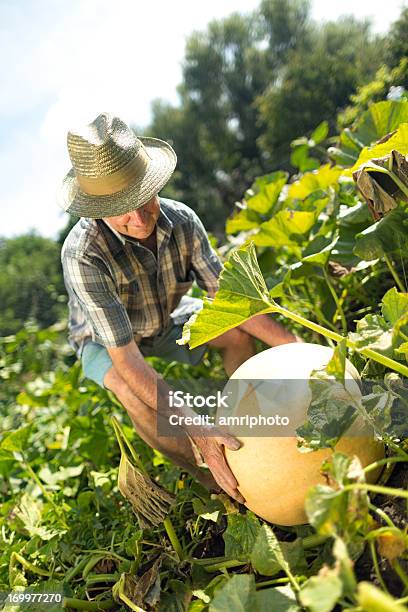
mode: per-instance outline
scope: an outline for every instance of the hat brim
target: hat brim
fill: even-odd
[[[96,196],[89,195],[80,189],[74,170],[72,168],[65,177],[59,196],[59,204],[68,213],[76,216],[94,218],[100,218],[121,215],[136,209],[146,203],[160,191],[168,181],[173,173],[177,162],[177,157],[172,147],[164,141],[155,138],[139,137],[151,159],[144,175],[136,182],[125,189],[110,195]]]

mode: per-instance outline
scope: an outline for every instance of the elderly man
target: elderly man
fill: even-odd
[[[174,437],[159,436],[157,432],[158,386],[165,383],[143,357],[154,355],[194,365],[198,364],[206,351],[206,345],[192,350],[175,343],[181,336],[183,323],[202,306],[202,301],[185,295],[194,281],[213,298],[217,289],[217,279],[222,267],[208,240],[204,227],[195,212],[183,203],[158,197],[159,193],[171,176],[176,166],[176,154],[170,145],[160,139],[136,137],[132,130],[117,117],[104,113],[88,125],[68,133],[68,147],[72,168],[65,178],[61,192],[63,209],[81,217],[66,239],[62,251],[62,262],[70,312],[70,342],[81,359],[85,375],[114,393],[129,414],[137,431],[146,442],[192,473],[209,488],[216,483],[237,500],[243,501],[234,478],[224,458],[223,447],[239,449],[239,441],[227,435],[207,435],[206,429],[192,432],[181,428]],[[295,337],[266,315],[258,315],[239,327],[225,333],[208,343],[222,350],[225,369],[229,375],[254,353],[253,337],[260,338],[272,346],[297,341]],[[198,467],[200,457],[207,464],[213,476]]]

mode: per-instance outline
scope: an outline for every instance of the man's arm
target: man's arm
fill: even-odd
[[[131,341],[127,346],[109,348],[107,349],[112,360],[114,368],[124,382],[138,398],[154,411],[164,412],[164,416],[169,415],[168,398],[168,392],[170,388],[160,375],[145,361],[135,342]],[[193,431],[188,426],[182,426],[192,442],[193,450],[195,445],[218,484],[232,497],[243,503],[243,498],[238,491],[238,484],[227,464],[223,450],[223,445],[232,450],[237,450],[241,444],[232,436],[220,432],[210,427],[200,427],[194,426]],[[172,409],[173,413],[185,416],[191,416],[196,415],[188,407],[177,409]]]

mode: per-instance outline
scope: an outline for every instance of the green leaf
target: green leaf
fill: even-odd
[[[29,494],[25,493],[14,510],[14,514],[16,518],[22,525],[25,531],[31,536],[38,536],[45,541],[52,539],[56,535],[66,533],[66,530],[62,530],[50,529],[42,525],[42,517],[43,505],[40,501],[33,498]]]
[[[271,219],[261,224],[258,233],[253,236],[254,243],[258,246],[270,246],[277,248],[284,246],[297,245],[299,242],[299,237],[309,232],[315,224],[316,218],[315,212],[285,210],[279,212]]]
[[[392,357],[393,353],[393,337],[392,330],[387,322],[380,315],[370,314],[356,322],[356,331],[349,333],[349,339],[356,344],[357,348],[369,348],[387,356]]]
[[[313,144],[318,144],[324,140],[327,137],[329,129],[327,121],[323,121],[316,127],[311,136],[311,140],[315,143]]]
[[[318,170],[304,174],[302,178],[291,185],[288,194],[290,198],[304,199],[313,192],[320,189],[326,190],[330,187],[337,189],[338,187],[338,179],[343,170],[337,166],[331,167],[327,164],[320,167]]]
[[[326,485],[317,485],[307,492],[305,504],[305,510],[311,525],[322,535],[332,535],[336,532],[335,527],[340,521],[342,515],[347,509],[347,501],[344,495],[339,491],[334,490]]]
[[[296,596],[291,587],[289,585],[285,586],[258,590],[256,594],[256,604],[257,602],[256,612],[300,612],[301,609],[297,603]]]
[[[390,325],[394,326],[399,319],[408,312],[408,294],[399,292],[394,286],[385,294],[382,300],[382,314],[384,318]]]
[[[339,148],[330,150],[330,157],[335,159],[341,164],[347,167],[353,165],[359,156],[362,149],[366,146],[370,146],[397,128],[400,124],[408,121],[408,106],[405,102],[399,101],[382,101],[370,106],[369,110],[364,113],[361,117],[356,128],[352,131],[347,128],[341,133],[340,138]]]
[[[334,574],[326,573],[311,577],[302,587],[299,596],[300,602],[311,612],[331,612],[336,604],[342,593],[342,584],[340,578]]]
[[[354,253],[367,261],[379,258],[385,254],[393,252],[399,249],[405,250],[408,246],[408,212],[401,207],[394,209],[381,219],[367,228],[362,232],[356,235],[356,244],[354,249]]]
[[[336,234],[332,240],[325,238],[321,236],[317,236],[313,242],[309,244],[307,249],[304,254],[302,258],[302,262],[318,265],[324,267],[327,263],[331,255],[332,250],[333,250],[337,243],[339,238]],[[320,249],[319,250],[319,245],[322,245]],[[313,249],[312,253],[310,251]]]
[[[283,187],[286,183],[288,178],[288,173],[282,171],[278,171],[273,173],[263,176],[257,178],[251,188],[246,195],[251,194],[249,198],[246,196],[246,202],[249,209],[263,215],[267,215],[271,214],[277,202]]]
[[[362,552],[365,546],[365,535],[373,526],[373,519],[369,513],[369,500],[366,490],[345,490],[348,484],[365,483],[364,473],[358,458],[349,456],[336,451],[332,456],[323,462],[321,470],[330,486],[320,484],[309,490],[306,496],[305,509],[310,522],[319,534],[331,536],[340,536],[345,542],[352,559],[356,559]]]
[[[226,221],[226,230],[225,230],[227,234],[233,234],[237,233],[241,231],[246,231],[257,228],[262,223],[262,219],[259,214],[247,208],[245,208],[240,210]]]
[[[13,452],[23,452],[27,449],[28,445],[28,441],[32,428],[32,424],[30,424],[25,426],[6,435],[3,439],[0,445],[0,448],[6,451]]]
[[[366,145],[370,145],[392,132],[402,124],[408,122],[408,106],[405,102],[388,100],[390,101],[381,101],[375,104],[371,105],[369,110],[362,116],[356,135],[358,141]]]
[[[350,426],[356,417],[356,412],[353,400],[358,400],[345,384],[346,343],[344,339],[334,350],[331,358],[326,367],[312,372],[309,384],[312,396],[307,412],[307,421],[295,431],[301,437],[307,447],[315,449],[335,446],[341,437]]]
[[[354,166],[345,172],[346,175],[350,175],[355,171],[363,164],[374,158],[381,158],[391,153],[392,150],[397,150],[402,155],[408,155],[408,123],[401,123],[394,134],[389,139],[382,143],[369,147],[364,147],[359,156]]]
[[[349,597],[353,597],[356,591],[357,583],[353,568],[354,564],[350,558],[347,548],[342,538],[336,537],[333,547],[333,555],[336,560],[339,578],[341,579],[342,585],[343,596]]]
[[[320,165],[320,162],[316,159],[309,156],[309,146],[305,144],[296,147],[290,157],[290,161],[293,166],[298,168],[301,173],[317,169]]]
[[[228,525],[223,537],[225,544],[225,556],[231,558],[244,561],[248,560],[260,530],[261,529],[259,519],[251,512],[247,512],[245,515],[241,514],[232,514],[228,515]]]
[[[267,576],[273,576],[283,570],[286,574],[287,570],[302,571],[305,569],[305,561],[303,547],[300,539],[290,542],[279,542],[270,526],[263,525],[257,535],[250,557],[251,563],[257,573]]]
[[[349,208],[341,207],[337,222],[338,226],[339,238],[331,253],[331,258],[335,261],[341,264],[356,267],[362,260],[354,254],[354,250],[356,243],[356,235],[364,230],[372,224],[372,218],[366,204],[360,203]]]
[[[247,575],[234,575],[221,589],[217,590],[216,594],[209,607],[209,612],[224,612],[228,611],[241,612],[255,612],[257,603],[254,576],[246,574]]]
[[[220,288],[215,296],[214,300],[204,299],[204,307],[200,312],[192,316],[188,322],[184,325],[182,339],[176,340],[178,344],[189,344],[191,349],[218,336],[222,333],[240,324],[256,314],[270,312],[272,308],[267,287],[257,262],[254,244],[250,245],[232,252],[220,275]]]

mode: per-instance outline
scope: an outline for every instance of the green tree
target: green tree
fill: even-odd
[[[270,82],[278,78],[278,70],[289,51],[303,34],[308,12],[308,1],[264,0],[259,10],[249,15],[234,14],[224,20],[211,22],[204,32],[195,32],[188,40],[183,65],[183,83],[178,87],[181,103],[179,109],[157,100],[153,107],[153,120],[148,132],[171,141],[179,156],[179,166],[169,187],[175,195],[189,203],[197,210],[209,228],[216,232],[223,229],[225,216],[229,214],[234,203],[257,175],[266,173],[267,166],[258,143],[262,132],[258,119],[259,112],[254,103]]]
[[[223,20],[211,22],[205,31],[196,32],[188,39],[183,64],[183,80],[179,87],[180,104],[177,108],[158,100],[153,106],[153,121],[147,132],[172,143],[179,157],[178,169],[168,187],[170,193],[194,207],[212,232],[222,234],[223,220],[257,175],[268,173],[289,157],[291,139],[313,128],[325,118],[334,126],[337,113],[346,105],[358,86],[368,82],[379,66],[382,52],[382,39],[371,37],[369,24],[351,18],[319,26],[309,19],[309,2],[305,0],[263,0],[258,10],[248,15],[234,14]]]
[[[289,53],[287,63],[281,72],[281,79],[272,85],[258,98],[257,103],[263,128],[260,144],[270,157],[272,166],[283,163],[287,168],[290,149],[290,141],[300,134],[310,131],[325,118],[334,128],[336,115],[347,103],[351,95],[361,83],[365,83],[374,75],[379,63],[378,55],[383,46],[382,39],[371,37],[369,24],[350,18],[344,18],[336,22],[330,22],[321,26],[311,26],[309,30],[302,38],[300,46]]]
[[[60,261],[60,247],[55,241],[39,236],[34,233],[29,233],[15,238],[0,238],[0,302],[2,306],[0,316],[0,336],[12,334],[18,331],[27,320],[31,320],[41,327],[45,327],[54,323],[66,313],[65,301],[66,301]]]
[[[408,30],[408,7],[405,7],[402,11],[400,17],[393,23],[387,36],[386,45],[386,56],[385,58],[388,65],[392,68],[398,66],[403,58],[408,58],[408,38],[407,34]]]

